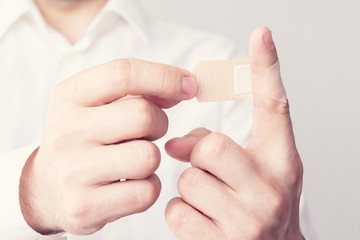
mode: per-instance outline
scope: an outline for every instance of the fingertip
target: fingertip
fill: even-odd
[[[168,141],[165,145],[165,151],[172,157],[178,160],[187,162],[190,161],[190,156],[193,149],[198,142],[204,137],[210,133],[212,132],[205,128],[198,128],[193,130],[186,135],[182,137],[180,137],[174,138]]]
[[[150,183],[150,184],[147,189],[147,194],[146,198],[147,198],[146,202],[148,203],[148,207],[152,206],[155,203],[159,196],[162,188],[161,182],[159,178],[156,174],[152,174],[152,175],[147,178],[147,179]]]
[[[158,176],[154,173],[155,174],[153,174],[147,178],[154,184],[154,185],[159,191],[160,193],[161,187],[162,187],[161,182]]]
[[[165,143],[164,147],[167,154],[171,155],[171,151],[173,147],[174,142],[174,138],[169,140]]]
[[[255,45],[253,44],[260,45],[265,45],[264,37],[268,38],[269,36],[272,37],[272,33],[270,29],[268,27],[264,26],[260,26],[253,30],[253,31],[250,38],[250,45]]]
[[[262,36],[267,32],[271,32],[271,30],[266,26],[260,26],[256,28],[252,31],[251,36],[252,39],[256,37],[257,38],[261,38],[261,36]]]
[[[271,30],[265,26],[260,26],[255,29],[251,35],[250,40],[249,48],[250,56],[250,61],[252,66],[252,70],[256,71],[257,66],[261,67],[263,66],[268,67],[274,64],[278,61],[276,47],[274,43]]]
[[[253,31],[251,35],[251,39],[261,39],[263,35],[264,35],[269,32],[271,33],[271,30],[266,26],[260,26],[256,28]]]
[[[266,47],[270,50],[274,49],[275,47],[274,42],[272,37],[272,33],[268,28],[268,31],[265,31],[263,35],[263,41]]]
[[[171,155],[171,157],[181,161],[188,162],[190,158],[191,150],[191,146],[189,146],[189,139],[186,137],[179,137],[169,140],[165,145],[165,150],[170,157]]]
[[[253,30],[253,31],[250,37],[249,48],[250,52],[250,56],[252,56],[254,54],[254,50],[258,49],[253,47],[258,46],[262,44],[262,39],[265,33],[271,30],[264,26],[260,26]]]

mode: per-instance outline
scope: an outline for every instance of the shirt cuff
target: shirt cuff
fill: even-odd
[[[304,195],[304,191],[303,190],[300,201],[300,226],[303,236],[304,239],[309,240],[317,240],[317,237],[315,231],[311,222],[307,206],[306,201],[306,199]]]
[[[5,239],[24,240],[22,239],[39,240],[63,240],[67,239],[64,233],[49,235],[42,235],[33,230],[26,222],[21,211],[19,201],[19,183],[22,170],[27,159],[40,144],[32,144],[27,146],[4,153],[0,154],[0,188],[2,192],[1,197],[0,212],[2,217],[0,219],[0,238]]]

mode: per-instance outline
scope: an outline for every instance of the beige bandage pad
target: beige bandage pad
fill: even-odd
[[[267,69],[264,76],[264,87],[267,93],[271,98],[275,100],[283,103],[287,103],[287,97],[286,93],[285,88],[281,79],[280,70],[280,65],[278,60],[277,62]]]
[[[249,60],[214,60],[212,61],[201,61],[197,64],[192,73],[197,80],[199,87],[197,98],[199,102],[220,101],[228,101],[246,99],[252,97],[251,78]]]

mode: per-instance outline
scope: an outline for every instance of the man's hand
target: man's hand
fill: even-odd
[[[195,96],[198,88],[196,82],[187,71],[174,67],[137,60],[117,60],[79,73],[57,85],[51,93],[44,135],[39,149],[32,154],[24,168],[20,185],[20,202],[23,214],[29,225],[38,232],[45,234],[66,231],[76,234],[90,234],[102,228],[105,224],[125,216],[144,211],[152,205],[158,197],[161,186],[159,179],[154,173],[160,163],[160,151],[151,141],[160,138],[166,133],[168,126],[168,118],[161,108],[168,108],[183,100],[189,99]]]
[[[166,212],[166,219],[172,231],[182,239],[208,239],[285,240],[293,240],[302,239],[299,224],[299,202],[302,186],[302,163],[296,148],[285,90],[281,80],[276,50],[269,29],[262,27],[255,30],[250,41],[250,58],[252,73],[254,105],[252,136],[248,145],[245,150],[229,138],[219,133],[212,133],[205,129],[197,129],[191,132],[187,136],[170,140],[166,145],[167,152],[175,158],[185,161],[190,161],[192,167],[186,170],[181,176],[178,183],[178,188],[181,198],[175,198],[169,202]]]

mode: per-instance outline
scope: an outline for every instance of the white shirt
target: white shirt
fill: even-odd
[[[167,227],[164,216],[165,206],[170,199],[178,195],[176,185],[179,175],[188,165],[169,158],[163,150],[164,143],[170,138],[183,135],[194,128],[205,127],[213,131],[220,131],[235,139],[240,145],[245,146],[249,138],[251,130],[252,100],[233,102],[199,103],[195,100],[184,102],[167,111],[170,125],[167,135],[156,142],[162,151],[162,161],[157,173],[162,182],[162,192],[157,202],[146,212],[126,217],[108,225],[98,232],[90,236],[75,236],[68,234],[61,236],[42,236],[33,231],[23,219],[18,201],[18,184],[23,165],[30,154],[41,141],[49,91],[58,82],[84,69],[118,58],[136,58],[179,66],[190,70],[198,60],[244,58],[234,43],[222,37],[150,19],[130,0],[110,0],[89,26],[85,36],[73,46],[60,34],[47,25],[36,6],[31,0],[2,0],[0,4],[0,107],[1,111],[0,126],[0,185],[1,189],[0,220],[0,239],[89,239],[177,239]],[[313,239],[304,211],[301,210],[301,226],[306,239]]]

